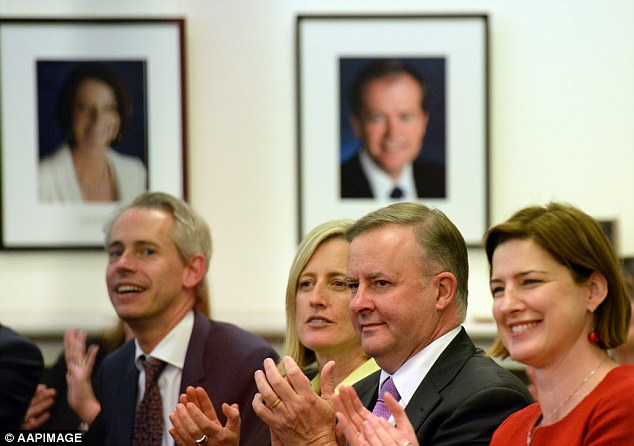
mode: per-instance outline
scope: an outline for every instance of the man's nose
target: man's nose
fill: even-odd
[[[353,314],[360,314],[367,311],[371,311],[373,307],[372,301],[368,298],[367,291],[362,285],[358,285],[356,289],[352,294],[349,306],[350,309]]]

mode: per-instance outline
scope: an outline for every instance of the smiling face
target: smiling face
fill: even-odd
[[[133,328],[141,323],[162,324],[166,327],[172,326],[179,320],[181,315],[192,307],[195,299],[193,290],[199,278],[194,276],[191,266],[191,262],[185,263],[170,235],[174,227],[173,217],[167,213],[157,209],[132,208],[122,213],[113,225],[110,233],[108,249],[109,261],[106,273],[106,280],[110,299],[119,317],[130,324]]]
[[[576,284],[568,268],[558,262],[545,250],[531,239],[512,239],[497,246],[493,254],[491,268],[491,289],[493,297],[493,313],[501,341],[515,360],[538,368],[562,359],[565,352],[578,351],[579,347],[590,345],[586,337],[588,332],[592,329],[592,316],[589,310],[597,306],[590,282],[585,284]]]
[[[296,325],[300,342],[319,356],[324,355],[332,356],[359,347],[360,341],[351,324],[349,311],[350,291],[345,280],[349,243],[341,238],[334,238],[325,241],[317,248],[300,274],[296,294]]]
[[[421,350],[438,336],[439,331],[445,328],[441,321],[443,308],[438,307],[439,275],[428,275],[431,266],[424,264],[419,243],[416,239],[413,227],[391,224],[384,227],[364,232],[354,238],[350,247],[347,276],[352,292],[350,307],[353,314],[353,325],[361,337],[364,352],[373,358],[385,370],[392,374],[408,359]]]
[[[423,138],[426,132],[428,117],[422,109],[422,94],[421,87],[413,77],[407,74],[398,74],[372,80],[364,88],[364,106],[361,116],[351,118],[356,135],[364,141],[366,151],[373,160],[387,173],[395,180],[399,178],[405,165],[414,161],[421,150]]]
[[[73,129],[76,146],[81,148],[104,149],[115,139],[120,129],[121,121],[118,111],[116,95],[112,87],[100,80],[89,78],[81,82],[76,92],[73,108]]]

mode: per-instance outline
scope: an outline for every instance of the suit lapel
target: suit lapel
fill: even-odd
[[[417,432],[426,419],[433,410],[440,402],[442,398],[441,391],[453,381],[465,362],[475,353],[476,349],[463,327],[459,333],[442,353],[418,387],[407,406],[405,410],[416,432]]]
[[[180,389],[180,393],[184,393],[187,386],[203,386],[205,379],[205,369],[204,364],[205,348],[210,330],[208,325],[212,322],[201,313],[195,312],[194,324],[188,346],[185,360],[183,368]]]
[[[381,370],[373,373],[367,377],[356,383],[353,386],[363,405],[370,410],[373,408],[378,396],[378,389]]]
[[[132,441],[132,436],[138,389],[138,369],[136,368],[134,355],[135,351],[135,344],[132,339],[123,347],[124,351],[123,363],[124,367],[123,372],[120,376],[113,376],[106,380],[112,384],[112,389],[105,389],[108,393],[112,392],[110,397],[113,402],[110,426],[117,426],[111,431],[112,439],[109,444],[128,444]]]

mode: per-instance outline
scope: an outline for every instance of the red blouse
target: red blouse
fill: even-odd
[[[622,365],[611,370],[599,384],[568,414],[561,420],[551,425],[540,427],[533,432],[531,446],[557,445],[562,446],[634,446],[634,365]],[[490,446],[526,446],[528,433],[541,411],[539,404],[535,403],[509,416],[496,430],[491,441]]]

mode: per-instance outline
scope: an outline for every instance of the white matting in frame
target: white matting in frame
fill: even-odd
[[[145,92],[148,189],[167,192],[186,199],[184,160],[186,152],[183,134],[184,115],[182,74],[184,70],[182,57],[184,20],[180,19],[145,20],[141,19],[85,20],[66,20],[8,19],[0,21],[0,83],[2,90],[1,118],[2,182],[2,248],[93,248],[104,247],[103,224],[122,202],[100,203],[66,202],[62,203],[42,203],[38,197],[38,108],[36,66],[39,61],[142,61],[145,67]]]
[[[443,211],[457,225],[469,246],[479,246],[488,224],[488,27],[486,15],[462,16],[300,16],[297,20],[297,57],[300,206],[300,237],[324,221],[337,218],[358,218],[395,200],[378,198],[360,199],[340,198],[340,130],[339,61],[345,58],[445,58],[446,86],[445,108],[446,112],[445,139],[446,193],[444,198],[423,198],[420,202]]]

